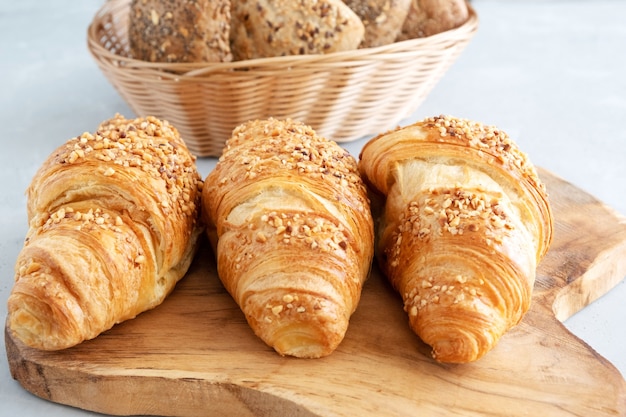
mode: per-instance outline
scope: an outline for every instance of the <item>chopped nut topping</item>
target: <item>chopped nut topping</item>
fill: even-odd
[[[328,252],[340,250],[345,251],[349,249],[349,245],[346,239],[346,232],[345,227],[341,224],[335,224],[326,218],[320,217],[307,213],[283,213],[279,215],[277,212],[270,212],[258,217],[262,224],[254,237],[257,242],[264,243],[269,239],[278,239],[284,244],[300,244],[308,246],[312,249],[316,249]]]
[[[493,198],[485,191],[476,190],[469,191],[457,187],[453,188],[432,188],[424,192],[418,200],[410,202],[405,211],[399,218],[397,229],[390,237],[388,241],[394,243],[387,248],[388,265],[393,268],[398,266],[402,250],[415,251],[415,245],[427,245],[433,235],[441,236],[445,233],[454,236],[462,236],[467,232],[476,232],[483,228],[486,241],[501,243],[502,237],[508,235],[514,226],[498,198]]]
[[[256,241],[259,242],[263,243],[267,241],[267,238],[263,232],[259,231],[256,235]]]
[[[57,157],[60,164],[92,163],[95,159],[102,168],[102,174],[106,177],[111,177],[122,169],[129,170],[138,169],[149,174],[155,180],[164,182],[166,193],[160,195],[162,208],[177,210],[188,216],[195,218],[202,187],[202,181],[195,167],[195,157],[188,152],[177,132],[168,122],[151,117],[128,120],[117,114],[114,118],[101,124],[95,133],[86,132],[66,143]]]
[[[356,160],[346,151],[333,142],[319,136],[307,125],[290,120],[283,121],[269,119],[262,121],[253,121],[237,127],[228,141],[216,167],[216,184],[225,184],[230,181],[240,181],[242,176],[232,176],[232,170],[219,168],[227,161],[239,161],[245,170],[242,178],[261,181],[269,176],[274,176],[283,172],[285,176],[297,171],[298,176],[315,180],[322,179],[336,190],[336,199],[341,202],[347,198],[359,198],[349,204],[364,209],[369,207],[365,186],[358,172]],[[254,147],[250,146],[246,149],[246,158],[241,158],[241,145],[254,143]],[[267,140],[258,140],[266,136]]]
[[[487,125],[474,121],[443,115],[425,119],[421,122],[426,126],[432,126],[438,128],[442,138],[446,138],[445,141],[455,140],[477,150],[490,154],[503,163],[519,169],[528,180],[536,187],[545,193],[545,186],[540,180],[534,166],[530,162],[526,154],[522,152],[511,138],[503,131],[494,126]]]
[[[337,258],[356,257],[359,248],[355,233],[349,226],[357,217],[371,216],[365,186],[358,172],[355,159],[335,143],[318,136],[310,127],[298,122],[269,119],[249,122],[234,129],[215,168],[207,177],[205,195],[209,195],[207,215],[213,221],[219,221],[223,214],[230,220],[221,224],[218,239],[228,239],[239,253],[248,252],[256,256],[253,262],[241,261],[242,270],[247,270],[253,263],[262,262],[268,251],[287,246],[291,253],[302,253],[302,257],[327,255],[329,264],[335,264]],[[298,300],[296,295],[287,293],[270,302],[264,314],[276,321],[278,316],[315,313],[315,309],[323,308],[322,301],[309,304]],[[262,188],[271,193],[289,193],[285,207],[278,207],[268,203],[267,193],[258,191]],[[242,213],[236,208],[244,202],[254,209]],[[294,267],[285,261],[285,269],[292,273]],[[352,276],[345,276],[346,285],[352,285]],[[312,209],[327,206],[329,211]],[[236,263],[235,255],[227,262]]]
[[[160,201],[163,211],[186,222],[176,223],[191,225],[196,224],[202,186],[202,181],[195,167],[195,157],[189,153],[177,131],[166,122],[151,117],[129,120],[117,115],[113,119],[103,122],[94,133],[86,132],[68,141],[58,149],[50,163],[45,165],[46,175],[52,175],[59,169],[80,171],[81,175],[93,175],[93,181],[103,189],[110,188],[115,195],[112,199],[91,199],[91,195],[81,196],[62,206],[51,210],[47,207],[37,208],[42,214],[32,221],[31,226],[38,228],[36,234],[55,227],[85,233],[107,233],[117,239],[127,239],[125,221],[146,223],[145,206],[153,202],[143,200],[144,196],[154,195],[154,201]],[[146,254],[151,252],[146,248],[137,248],[141,254],[128,260],[138,265],[148,261]],[[133,193],[123,187],[148,187],[143,192]],[[130,201],[121,201],[126,197]]]

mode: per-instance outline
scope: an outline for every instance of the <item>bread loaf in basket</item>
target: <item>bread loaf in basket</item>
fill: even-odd
[[[321,135],[341,143],[354,140],[395,127],[399,121],[413,113],[469,42],[478,28],[478,19],[471,7],[468,20],[461,26],[432,36],[407,40],[376,47],[324,54],[287,56],[214,63],[174,63],[150,62],[134,59],[129,54],[128,25],[130,0],[108,0],[96,14],[88,29],[88,48],[105,76],[137,115],[152,115],[167,120],[178,128],[191,151],[198,156],[218,156],[235,126],[252,119],[272,117],[297,119],[311,126]]]

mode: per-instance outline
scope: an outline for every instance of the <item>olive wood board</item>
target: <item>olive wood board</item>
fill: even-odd
[[[521,323],[504,336],[491,352],[471,364],[440,364],[430,359],[428,347],[410,331],[402,303],[375,266],[363,290],[362,297],[343,342],[332,355],[319,359],[301,359],[279,356],[252,333],[239,309],[218,280],[213,256],[205,240],[189,272],[163,304],[109,330],[95,339],[63,351],[44,352],[31,349],[13,339],[5,327],[6,348],[11,374],[27,391],[47,400],[97,412],[115,415],[209,416],[488,416],[626,416],[626,381],[617,369],[581,340],[569,332],[561,322],[613,288],[626,274],[626,218],[571,184],[546,171],[539,171],[549,190],[556,222],[553,245],[539,267],[531,308]]]

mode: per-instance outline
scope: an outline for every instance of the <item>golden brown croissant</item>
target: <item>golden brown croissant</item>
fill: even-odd
[[[188,269],[202,228],[199,215],[202,181],[196,169],[195,158],[190,154],[175,128],[163,121],[152,118],[129,120],[118,116],[102,123],[94,134],[85,133],[61,146],[46,160],[34,177],[27,191],[29,228],[24,246],[17,259],[15,283],[8,300],[8,327],[15,336],[31,347],[47,350],[63,349],[95,337],[115,324],[130,318],[161,303]]]
[[[356,308],[373,256],[373,224],[366,189],[358,173],[355,159],[333,142],[320,137],[309,127],[296,121],[269,119],[249,122],[236,128],[227,143],[216,167],[205,180],[203,204],[208,234],[216,253],[218,274],[225,287],[241,308],[250,326],[261,339],[282,355],[313,358],[330,355],[342,340],[348,327],[349,318]]]
[[[368,186],[381,196],[382,209],[377,226],[376,256],[383,271],[402,297],[411,327],[432,349],[433,356],[437,361],[462,363],[476,360],[493,348],[504,333],[519,322],[529,307],[537,265],[547,251],[552,238],[553,221],[545,189],[528,158],[502,130],[471,121],[442,116],[431,118],[378,136],[367,143],[360,154],[359,168]]]

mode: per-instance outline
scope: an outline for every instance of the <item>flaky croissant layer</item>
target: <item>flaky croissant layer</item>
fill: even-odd
[[[379,207],[375,216],[377,223],[376,255],[381,268],[403,299],[411,328],[431,347],[434,359],[444,362],[468,362],[476,360],[493,348],[504,333],[519,322],[529,308],[537,265],[546,253],[552,238],[553,220],[545,189],[528,158],[505,133],[495,127],[442,115],[377,136],[366,144],[360,155],[359,168]]]
[[[8,300],[8,325],[11,332],[28,346],[48,350],[67,348],[94,337],[113,326],[161,303],[190,265],[202,227],[199,216],[202,181],[196,169],[195,157],[190,154],[175,128],[165,122],[152,117],[129,120],[118,116],[102,123],[94,133],[85,133],[68,141],[51,154],[34,177],[27,191],[27,205],[29,228],[24,246],[17,258],[15,282]]]
[[[270,119],[247,122],[234,130],[214,171],[206,178],[203,193],[203,204],[209,237],[215,248],[219,278],[243,311],[250,326],[259,337],[281,354],[309,358],[325,356],[334,351],[344,337],[350,317],[357,306],[373,255],[373,225],[366,189],[358,173],[355,159],[336,144],[317,135],[310,127],[296,121]]]

